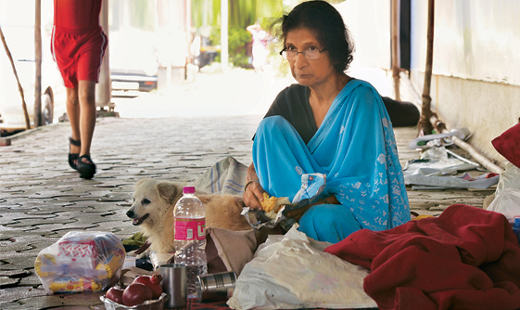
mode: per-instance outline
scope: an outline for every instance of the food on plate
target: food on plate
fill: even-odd
[[[124,290],[121,288],[120,288],[113,287],[109,289],[106,294],[106,298],[107,298],[117,303],[122,304],[123,304],[123,294]]]
[[[157,274],[150,275],[152,276],[144,275],[139,276],[132,282],[135,283],[139,283],[143,284],[152,290],[153,295],[153,299],[158,299],[161,295],[163,291],[161,286],[161,282],[162,278],[161,275]]]
[[[126,306],[133,306],[141,304],[148,300],[153,300],[153,293],[151,289],[145,285],[141,283],[133,283],[126,287],[123,293],[123,304]]]

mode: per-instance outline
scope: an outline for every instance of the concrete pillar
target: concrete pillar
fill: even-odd
[[[109,55],[109,49],[108,44],[107,46],[103,60],[100,70],[99,82],[96,86],[96,106],[103,110],[107,108],[111,110],[113,109],[113,105],[111,102],[111,80],[110,76]],[[109,33],[108,12],[109,8],[108,1],[110,0],[103,0],[102,5],[100,16],[100,23],[103,29],[106,34],[108,40]]]

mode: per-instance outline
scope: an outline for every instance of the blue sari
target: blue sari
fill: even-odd
[[[306,211],[300,220],[300,229],[314,239],[332,242],[338,242],[354,231],[364,228],[380,231],[392,228],[410,220],[410,211],[401,166],[399,162],[395,139],[388,114],[379,94],[369,83],[359,80],[351,80],[336,97],[317,131],[306,145],[294,127],[281,116],[271,116],[263,119],[257,130],[253,146],[253,162],[262,187],[272,196],[293,198],[301,188],[301,174],[321,173],[326,175],[326,187],[321,195],[325,197],[334,195],[341,205],[317,205]]]

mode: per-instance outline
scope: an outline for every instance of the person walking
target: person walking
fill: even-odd
[[[96,119],[95,85],[99,80],[100,69],[108,42],[107,37],[99,23],[102,0],[54,0],[54,23],[51,46],[51,52],[62,76],[67,93],[66,106],[72,132],[69,142],[69,151],[68,160],[70,167],[78,171],[83,179],[91,179],[96,172],[96,166],[92,160],[90,152]]]

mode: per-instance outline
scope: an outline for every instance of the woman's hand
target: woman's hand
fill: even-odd
[[[246,186],[244,190],[243,198],[244,204],[248,207],[252,209],[262,210],[261,202],[263,201],[263,194],[265,191],[259,183],[258,176],[256,172],[253,164],[251,164],[248,169],[246,177]]]
[[[252,181],[247,187],[243,195],[243,198],[244,204],[252,209],[262,210],[262,206],[261,203],[263,200],[263,194],[265,191],[262,187],[258,181]]]

